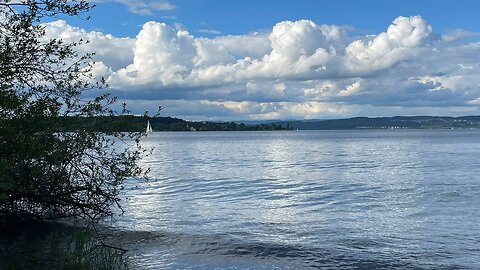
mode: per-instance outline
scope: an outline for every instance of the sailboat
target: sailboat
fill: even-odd
[[[149,121],[147,122],[146,133],[153,133],[153,130],[151,125]]]

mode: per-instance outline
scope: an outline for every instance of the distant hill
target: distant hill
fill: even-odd
[[[413,116],[409,117],[403,116],[397,116],[393,117],[379,117],[375,118],[363,117],[358,117],[345,119],[325,120],[291,121],[285,121],[275,122],[274,124],[280,125],[288,129],[311,130],[331,130],[354,129],[475,129],[480,128],[480,116],[445,117],[429,116]]]

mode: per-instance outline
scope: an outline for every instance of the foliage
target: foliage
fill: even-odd
[[[41,219],[70,217],[83,218],[95,221],[112,214],[112,206],[120,206],[118,196],[125,178],[143,173],[136,163],[144,151],[138,144],[143,133],[97,132],[89,129],[79,129],[74,132],[63,132],[61,119],[65,117],[90,117],[116,114],[109,106],[116,100],[107,94],[88,100],[83,98],[84,92],[91,89],[99,89],[105,86],[103,79],[94,83],[91,74],[90,54],[82,55],[77,50],[82,41],[67,43],[60,39],[54,39],[46,36],[44,26],[40,23],[48,17],[65,16],[81,16],[93,7],[86,2],[78,0],[1,0],[0,5],[0,204],[0,217],[13,216],[27,216]]]

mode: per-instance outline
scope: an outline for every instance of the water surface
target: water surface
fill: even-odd
[[[132,260],[138,269],[314,269],[480,269],[480,165],[480,131],[438,130],[381,130],[375,131],[220,132],[154,133],[144,140],[144,145],[154,147],[153,154],[146,159],[143,165],[152,168],[150,182],[129,181],[125,193],[127,199],[124,216],[118,218],[113,226],[132,231]]]

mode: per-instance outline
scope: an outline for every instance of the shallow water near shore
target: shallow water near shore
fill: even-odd
[[[114,238],[129,249],[134,269],[346,269],[480,269],[480,207],[480,170],[478,159],[480,152],[480,130],[379,130],[375,131],[338,131],[154,133],[144,140],[144,145],[155,148],[152,155],[141,165],[152,169],[151,180],[147,182],[128,180],[125,192],[125,214],[110,225],[125,233]]]

